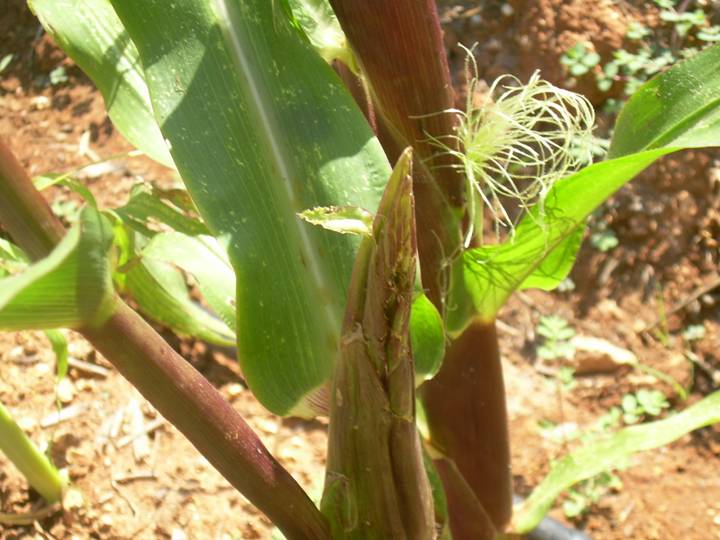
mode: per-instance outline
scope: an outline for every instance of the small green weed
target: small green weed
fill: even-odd
[[[9,66],[15,56],[11,53],[7,54],[0,59],[0,73],[1,73]]]
[[[569,342],[575,334],[575,330],[571,327],[567,321],[559,316],[552,315],[541,317],[536,332],[544,338],[544,343],[537,347],[537,356],[544,360],[553,360],[562,358],[571,359],[575,352],[575,347]]]
[[[643,418],[659,416],[665,408],[669,408],[669,404],[663,393],[657,390],[640,389],[634,394],[626,394],[623,398],[622,402],[623,420],[626,424],[632,424],[639,423]]]
[[[58,86],[63,84],[68,81],[68,76],[66,70],[64,66],[58,66],[49,73],[49,81],[52,86]]]
[[[705,328],[703,324],[697,324],[695,325],[690,325],[684,329],[682,334],[683,338],[686,342],[690,342],[702,340],[705,336]]]
[[[568,491],[567,497],[562,506],[565,516],[570,519],[576,518],[586,513],[592,505],[597,503],[601,498],[611,491],[619,491],[622,487],[622,482],[617,476],[608,471],[606,471],[594,477],[580,483]]]
[[[604,253],[610,251],[619,245],[619,241],[613,230],[605,226],[590,235],[590,242],[595,248]]]
[[[615,51],[611,60],[603,64],[598,54],[592,50],[592,44],[582,42],[576,43],[563,54],[560,61],[567,69],[569,77],[577,77],[592,71],[595,66],[601,65],[602,69],[596,73],[597,85],[602,92],[609,92],[616,82],[624,83],[624,94],[629,97],[646,81],[654,75],[664,70],[679,59],[686,58],[695,54],[705,45],[720,42],[720,26],[712,21],[712,5],[702,6],[687,11],[685,4],[681,7],[673,0],[655,0],[654,2],[660,9],[660,24],[654,28],[650,28],[638,21],[629,22],[625,36],[632,44],[626,49],[620,49]]]
[[[560,61],[567,69],[569,74],[574,77],[579,77],[591,71],[599,63],[601,59],[599,54],[591,49],[591,44],[577,43],[563,54]]]

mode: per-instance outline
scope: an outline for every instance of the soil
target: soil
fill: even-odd
[[[499,317],[508,396],[515,490],[526,497],[548,471],[551,461],[579,444],[575,439],[556,440],[538,427],[549,420],[563,429],[586,429],[628,393],[646,387],[664,391],[677,410],[718,389],[720,366],[720,288],[718,281],[720,222],[720,157],[717,152],[689,152],[664,160],[618,193],[593,220],[593,228],[605,224],[617,234],[619,246],[603,254],[586,241],[571,277],[576,287],[568,292],[516,294]],[[64,468],[82,497],[63,513],[57,512],[26,526],[0,526],[0,538],[172,538],[257,539],[270,537],[271,524],[225,482],[173,427],[167,423],[80,337],[70,332],[71,357],[100,367],[98,374],[74,367],[56,401],[53,355],[43,333],[0,334],[0,398],[35,442],[48,447],[53,460]],[[7,0],[0,9],[0,58],[11,52],[14,59],[0,76],[0,133],[30,173],[61,172],[131,149],[106,118],[102,98],[85,76],[47,38],[22,1]],[[590,41],[603,57],[622,45],[628,21],[649,16],[641,2],[515,0],[508,2],[440,2],[451,59],[458,82],[463,82],[463,55],[456,44],[478,41],[479,75],[489,81],[504,72],[525,78],[538,67],[551,82],[565,84],[559,56],[579,39]],[[573,523],[596,540],[683,538],[689,540],[720,538],[720,426],[702,429],[662,449],[637,455],[629,467],[617,473],[623,485],[602,497]],[[322,486],[326,436],[326,423],[279,419],[263,409],[244,386],[234,360],[200,343],[169,336],[171,343],[210,380],[245,417],[284,464],[311,493],[318,494]],[[564,388],[535,357],[537,320],[548,313],[565,317],[579,334],[601,338],[633,352],[645,364],[670,375],[693,390],[686,402],[679,399],[670,386],[644,373],[623,369],[578,376],[572,389]],[[130,187],[140,179],[169,185],[176,180],[169,171],[143,158],[113,160],[113,168],[83,178],[102,206],[115,207],[125,202]],[[16,470],[0,455],[0,513],[26,513],[43,507]],[[705,337],[690,344],[681,338],[682,330],[691,324],[704,325]],[[75,197],[64,189],[52,189],[46,195],[58,210]],[[586,92],[597,106],[608,96],[599,95],[586,81],[576,81],[574,89]],[[69,80],[56,86],[49,83],[49,73],[60,65],[64,66]],[[75,414],[55,425],[51,421],[59,406]],[[130,436],[144,426],[148,433],[132,442]],[[559,505],[552,514],[563,520]]]

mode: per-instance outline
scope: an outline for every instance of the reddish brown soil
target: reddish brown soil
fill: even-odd
[[[532,292],[516,296],[501,314],[501,335],[508,390],[516,492],[526,496],[548,471],[550,462],[578,444],[543,439],[537,423],[544,420],[587,427],[629,392],[645,386],[663,389],[678,409],[686,407],[667,386],[646,375],[625,371],[579,377],[573,390],[561,390],[555,380],[539,372],[535,358],[535,327],[540,316],[554,313],[564,317],[582,334],[599,337],[634,351],[643,362],[693,386],[690,403],[718,388],[711,375],[720,368],[720,288],[714,288],[668,316],[668,345],[643,328],[718,276],[720,221],[718,155],[690,152],[663,162],[618,194],[599,218],[615,230],[621,246],[603,255],[587,243],[572,276],[577,288],[569,293]],[[135,457],[133,444],[120,445],[131,428],[127,412],[116,436],[102,438],[115,417],[137,399],[146,425],[158,417],[129,384],[111,370],[103,378],[71,368],[70,377],[75,394],[64,406],[83,407],[75,418],[44,429],[41,421],[55,411],[53,357],[42,333],[0,334],[0,397],[35,441],[52,445],[51,455],[67,472],[84,499],[80,506],[19,528],[0,525],[0,538],[223,538],[270,538],[270,524],[240,495],[235,493],[171,425],[164,423],[149,435],[149,454]],[[51,43],[19,0],[11,0],[0,6],[0,57],[13,52],[14,60],[0,76],[0,132],[31,173],[64,172],[91,161],[92,152],[102,157],[130,149],[106,118],[102,99],[89,82]],[[619,473],[624,487],[602,498],[576,525],[598,540],[720,538],[720,428],[706,428],[663,449],[636,456],[631,468]],[[513,0],[513,14],[503,15],[503,2],[444,2],[447,37],[457,69],[463,61],[454,43],[480,41],[481,75],[489,80],[506,71],[525,77],[538,66],[556,84],[564,80],[557,59],[579,36],[592,41],[603,56],[619,45],[635,4],[604,1]],[[264,410],[241,385],[234,361],[197,343],[172,339],[173,343],[209,378],[254,427],[301,483],[316,494],[322,485],[326,426],[320,422],[281,421]],[[173,175],[143,158],[124,159],[114,172],[85,180],[102,205],[118,207],[137,178],[170,183]],[[41,504],[12,466],[0,455],[0,513],[26,513]],[[693,371],[684,356],[680,331],[689,324],[705,324],[705,338],[692,347],[703,365]],[[71,334],[71,355],[82,360],[110,366],[76,336]],[[59,64],[66,65],[70,81],[60,86],[43,86],[43,79]],[[53,201],[73,198],[60,188],[47,194]],[[91,150],[80,156],[82,134],[89,133]]]

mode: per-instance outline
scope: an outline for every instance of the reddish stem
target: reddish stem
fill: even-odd
[[[418,233],[418,248],[424,285],[431,300],[442,310],[449,258],[458,254],[461,246],[460,222],[464,206],[464,180],[453,167],[453,158],[439,150],[430,139],[435,138],[452,147],[456,116],[445,112],[453,107],[453,93],[435,1],[429,0],[330,0],[368,82],[378,115],[398,148],[413,146],[416,158],[414,184]]]
[[[34,186],[23,168],[4,141],[0,137],[0,216],[3,226],[32,259],[39,259],[49,254],[65,233],[65,229],[62,224],[53,214],[49,206],[40,193]]]
[[[512,489],[510,469],[510,458],[504,385],[496,332],[494,323],[474,321],[450,347],[439,373],[419,389],[424,402],[433,445],[454,462],[498,530],[503,530],[509,521],[512,513]],[[449,495],[451,517],[456,510],[452,504],[453,497]],[[456,540],[469,538],[457,535]]]

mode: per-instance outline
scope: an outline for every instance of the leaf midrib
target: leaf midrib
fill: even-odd
[[[232,8],[226,0],[214,0],[216,18],[224,39],[228,41],[228,50],[245,80],[248,90],[247,95],[254,106],[259,123],[258,132],[267,140],[271,158],[281,177],[287,204],[293,215],[306,209],[293,204],[294,198],[291,171],[294,167],[288,161],[281,144],[276,135],[271,116],[268,112],[271,108],[264,99],[252,68],[252,64],[246,55],[242,42],[243,36],[239,35],[232,26],[232,21],[239,17],[231,17]],[[310,237],[307,228],[300,220],[295,219],[296,228],[300,242],[299,248],[307,265],[315,290],[321,291],[330,280],[318,263],[314,243]],[[332,302],[321,300],[319,308],[323,311],[326,322],[335,335],[339,336],[341,327],[341,314],[335,312]]]

